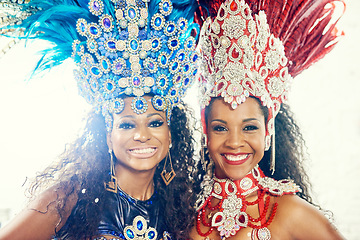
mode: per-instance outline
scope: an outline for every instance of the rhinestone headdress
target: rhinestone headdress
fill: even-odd
[[[203,23],[200,38],[199,47],[201,55],[200,97],[201,106],[205,108],[213,98],[221,96],[234,109],[250,96],[258,98],[269,110],[266,138],[266,149],[270,147],[271,137],[274,133],[274,119],[280,108],[281,103],[286,101],[292,78],[331,50],[337,37],[335,23],[331,25],[327,33],[323,34],[324,28],[328,25],[335,6],[331,6],[326,9],[324,7],[329,1],[318,0],[314,1],[304,1],[303,6],[297,6],[298,2],[291,5],[292,0],[282,4],[277,4],[266,1],[241,0],[209,1],[199,1],[208,8],[206,15],[210,15]],[[271,17],[272,25],[268,24],[269,18],[267,11]],[[300,49],[298,45],[303,46],[308,43],[305,49]],[[311,10],[311,17],[300,17],[308,15]]]
[[[37,8],[36,13],[27,18],[19,26],[26,29],[24,34],[28,38],[44,38],[63,46],[59,48],[67,48],[63,58],[69,57],[70,49],[73,57],[79,68],[74,71],[81,95],[104,115],[109,129],[111,128],[112,119],[111,114],[121,112],[124,108],[123,98],[127,96],[135,97],[131,106],[135,113],[141,114],[147,110],[147,102],[143,96],[148,95],[153,96],[151,102],[155,109],[161,111],[166,111],[169,121],[172,108],[177,105],[187,89],[192,83],[197,71],[195,67],[198,57],[195,51],[196,40],[190,33],[197,26],[192,22],[193,16],[189,10],[195,11],[195,3],[189,3],[181,10],[174,8],[172,0],[98,0],[82,1],[57,1],[52,5],[46,1],[32,1],[23,9],[34,9],[34,3]],[[60,44],[57,40],[56,25],[60,29],[65,27],[66,35]],[[51,23],[53,28],[49,31],[42,23]],[[45,60],[42,65],[49,63]],[[56,16],[51,17],[54,12]]]

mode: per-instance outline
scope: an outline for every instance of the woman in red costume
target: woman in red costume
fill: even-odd
[[[288,1],[284,0],[272,1],[230,0],[223,2],[199,2],[202,6],[201,16],[202,30],[200,41],[202,61],[201,80],[201,98],[203,127],[207,139],[202,164],[205,168],[199,168],[199,179],[201,191],[198,196],[196,225],[192,232],[192,239],[257,239],[261,240],[278,239],[343,239],[323,214],[315,207],[309,194],[310,186],[307,176],[302,166],[304,141],[288,107],[285,103],[290,83],[296,75],[330,51],[336,42],[338,35],[334,22],[330,24],[337,2],[344,6],[342,0]]]

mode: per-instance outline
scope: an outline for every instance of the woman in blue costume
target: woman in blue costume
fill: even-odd
[[[35,69],[35,73],[59,64],[66,59],[72,57],[77,65],[75,75],[81,95],[95,108],[90,112],[82,135],[66,148],[59,161],[51,165],[38,175],[30,188],[33,198],[29,205],[6,226],[0,230],[0,239],[186,239],[192,223],[189,216],[194,216],[194,197],[191,191],[190,166],[194,166],[193,157],[192,132],[189,127],[188,114],[181,99],[196,74],[195,38],[190,33],[198,31],[192,19],[197,5],[192,1],[172,2],[168,0],[157,1],[127,0],[66,0],[46,1],[34,0],[29,3],[6,1],[2,4],[3,12],[7,14],[1,29],[1,35],[23,39],[44,39],[54,43],[51,49],[46,49],[42,58]]]

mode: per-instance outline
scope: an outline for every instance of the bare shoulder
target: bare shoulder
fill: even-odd
[[[60,186],[53,186],[43,192],[27,205],[28,206],[15,216],[15,218],[0,230],[0,239],[5,240],[9,239],[13,240],[22,239],[30,239],[28,240],[37,239],[51,239],[55,233],[55,229],[59,230],[65,223],[77,201],[77,194],[73,193],[69,195],[65,194],[65,192]],[[64,207],[64,212],[61,217],[57,209]]]
[[[315,207],[311,204],[306,201],[295,195],[285,195],[278,198],[278,207],[276,217],[278,223],[287,228],[288,233],[289,232],[293,239],[305,239],[309,240],[314,239],[320,239],[333,240],[345,239],[337,231],[334,227],[322,213]]]

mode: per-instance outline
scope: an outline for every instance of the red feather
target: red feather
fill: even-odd
[[[334,15],[335,9],[340,5],[343,9],[343,13],[345,9],[345,4],[343,0],[244,0],[249,5],[253,15],[262,10],[266,13],[271,33],[282,41],[285,48],[285,53],[289,61],[289,73],[294,77],[327,54],[337,43],[339,36],[345,35],[341,30],[340,34],[335,26],[342,14],[336,18]],[[213,18],[217,15],[217,11],[224,0],[198,0],[201,6],[200,13],[203,19],[197,19],[200,24],[209,16]],[[323,31],[327,28],[326,32]]]

